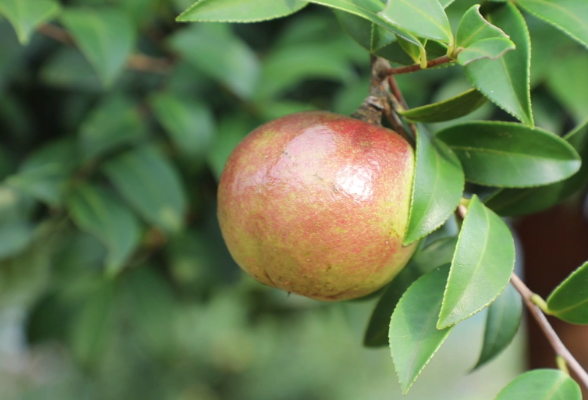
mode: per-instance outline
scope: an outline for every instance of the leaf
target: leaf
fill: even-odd
[[[466,66],[475,61],[485,59],[494,60],[499,58],[509,51],[515,50],[515,46],[513,42],[505,38],[491,38],[478,41],[463,50],[459,52],[457,59],[461,65]]]
[[[539,369],[522,374],[506,386],[498,395],[495,400],[582,400],[580,387],[570,376],[561,371],[552,369]]]
[[[169,233],[177,233],[183,228],[185,215],[187,210],[186,196],[181,182],[177,172],[158,149],[151,145],[145,145],[126,152],[104,164],[103,169],[116,188],[130,204],[145,220]]]
[[[582,159],[582,163],[579,171],[567,179],[550,185],[524,189],[503,189],[488,197],[485,201],[485,205],[501,215],[507,216],[531,214],[551,207],[559,203],[588,184],[588,118],[584,123],[580,125],[564,137],[567,142],[571,144],[580,155]]]
[[[103,86],[98,76],[86,58],[76,49],[63,47],[56,51],[46,62],[43,66],[40,72],[41,81],[45,84],[60,88],[72,89],[78,91],[100,92],[103,91]]]
[[[14,256],[24,250],[31,242],[33,238],[33,227],[28,222],[20,220],[0,224],[0,260],[3,259]]]
[[[437,327],[442,329],[455,324],[473,315],[489,305],[497,298],[507,285],[514,268],[515,256],[514,240],[508,227],[498,216],[484,206],[475,194],[469,203],[468,210],[459,235],[457,247],[453,259]]]
[[[442,225],[456,209],[462,194],[464,186],[464,175],[459,161],[453,152],[443,143],[429,136],[428,132],[420,125],[417,137],[416,162],[416,169],[408,227],[405,236],[404,245],[408,245],[414,241],[430,233]]]
[[[564,321],[575,324],[588,325],[588,262],[586,262],[561,283],[551,294],[547,299],[547,303],[550,314],[555,316]]]
[[[475,43],[481,40],[493,38],[508,38],[508,36],[499,28],[491,24],[483,18],[479,10],[481,5],[475,5],[466,11],[460,21],[456,36],[456,48],[466,48]]]
[[[168,93],[158,93],[150,99],[150,103],[157,118],[171,139],[178,151],[188,158],[202,158],[207,152],[212,142],[215,128],[212,114],[208,107],[204,104],[184,97],[178,97]]]
[[[400,29],[411,33],[416,36],[428,39],[436,40],[453,45],[453,36],[450,25],[444,10],[438,0],[388,0],[386,6],[383,11],[378,14],[391,23]]]
[[[52,0],[0,0],[0,14],[3,14],[10,22],[14,28],[20,43],[24,45],[28,44],[31,35],[37,27],[58,15],[61,11],[61,6],[56,2]]]
[[[521,124],[502,122],[467,122],[444,129],[435,136],[445,142],[455,153],[461,161],[467,180],[478,184],[502,187],[525,187],[543,185],[560,181],[572,175],[579,170],[581,162],[577,153],[569,143],[555,135],[539,129],[531,129]]]
[[[78,46],[97,72],[105,87],[110,87],[123,69],[128,57],[135,46],[136,34],[133,25],[124,12],[113,8],[93,8],[91,9],[68,9],[63,12],[61,19],[64,25],[74,38]]]
[[[520,0],[516,3],[527,11],[551,24],[588,48],[588,4],[583,0]]]
[[[358,16],[354,14],[335,9],[334,11],[337,18],[345,31],[359,44],[371,52],[375,52],[391,43],[396,41],[396,36],[390,31],[385,29],[379,25],[375,24],[367,19]]]
[[[529,78],[530,72],[530,39],[525,20],[513,4],[507,3],[494,11],[488,16],[488,20],[508,34],[515,45],[516,49],[495,60],[480,60],[464,67],[468,78],[476,88],[497,105],[527,125],[532,126],[534,125],[531,107]]]
[[[207,75],[215,79],[232,91],[241,98],[248,99],[252,97],[257,87],[260,76],[260,65],[256,54],[242,40],[232,33],[229,26],[225,24],[196,24],[189,28],[180,30],[169,39],[170,47],[187,61]]]
[[[140,242],[140,231],[139,224],[135,216],[130,210],[108,191],[86,184],[82,184],[76,188],[68,200],[68,209],[73,220],[81,229],[90,233],[100,239],[108,249],[108,255],[105,266],[107,275],[113,276],[120,272]]]
[[[401,298],[391,318],[389,336],[390,348],[396,371],[403,394],[407,393],[422,371],[443,343],[451,331],[452,327],[440,330],[436,328],[435,321],[441,306],[443,291],[446,283],[449,270],[448,265],[430,272],[416,281]]]
[[[487,316],[482,349],[480,356],[474,368],[474,370],[489,362],[505,350],[515,337],[520,325],[522,314],[522,301],[520,296],[516,290],[509,284],[502,294],[489,307]]]
[[[307,5],[305,1],[293,0],[199,0],[175,19],[179,22],[257,22],[284,17],[299,11]]]
[[[486,98],[480,92],[475,89],[471,89],[459,95],[444,101],[400,112],[401,115],[412,121],[425,122],[437,122],[446,121],[462,117],[474,111],[486,103]]]
[[[588,94],[584,89],[588,83],[588,76],[586,72],[588,69],[588,54],[575,52],[567,56],[558,56],[558,62],[551,65],[547,78],[547,86],[549,90],[558,101],[562,104],[578,123],[584,121],[588,116]]]
[[[375,347],[388,345],[388,334],[391,316],[399,300],[409,287],[419,278],[423,275],[442,265],[450,263],[454,252],[457,241],[457,237],[447,237],[432,242],[425,247],[422,251],[415,254],[406,267],[393,280],[386,288],[373,311],[364,336],[364,345],[370,347]]]

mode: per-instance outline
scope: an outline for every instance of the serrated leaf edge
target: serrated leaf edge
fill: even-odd
[[[202,2],[208,0],[199,0],[193,4],[177,16],[175,19],[176,22],[206,22],[210,23],[214,22],[221,23],[253,23],[267,21],[282,18],[293,14],[300,11],[308,5],[308,3],[301,0],[297,0],[301,3],[305,3],[303,6],[290,12],[270,17],[265,18],[249,19],[245,20],[235,19],[223,19],[225,20],[217,19],[191,19],[183,18],[184,15],[196,7]]]

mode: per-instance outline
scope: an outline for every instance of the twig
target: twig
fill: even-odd
[[[167,74],[172,66],[172,62],[167,59],[151,57],[143,54],[133,54],[128,57],[126,66],[130,69],[143,72],[147,72],[161,74]],[[49,24],[45,24],[37,27],[38,32],[54,40],[72,46],[76,46],[76,43],[73,37],[63,29],[55,25]]]
[[[522,281],[514,272],[511,278],[511,282],[513,285],[521,295],[527,307],[541,328],[557,355],[564,359],[568,366],[573,371],[580,382],[588,389],[588,374],[565,346],[548,321],[546,317],[537,305],[532,300],[534,294]]]
[[[394,68],[390,68],[386,71],[388,75],[394,75],[414,72],[419,71],[423,69],[419,64],[415,64],[407,66]],[[446,55],[432,60],[427,61],[427,68],[433,67],[439,65],[453,62],[454,60],[450,58]]]
[[[399,113],[409,109],[408,105],[403,96],[401,91],[396,82],[394,75],[388,75],[388,84],[391,91],[390,95],[390,99],[393,105],[396,112]],[[407,121],[410,128],[414,136],[413,143],[416,139],[417,133],[416,125],[409,121]]]

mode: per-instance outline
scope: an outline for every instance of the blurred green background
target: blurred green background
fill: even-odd
[[[350,115],[368,93],[369,54],[344,33],[332,11],[312,5],[292,17],[255,24],[178,24],[173,19],[192,2],[183,0],[63,0],[64,9],[111,10],[131,28],[137,40],[127,66],[105,86],[95,66],[72,42],[59,17],[42,26],[27,46],[21,46],[9,21],[0,18],[0,381],[0,399],[285,400],[401,399],[388,349],[363,349],[362,335],[376,299],[331,304],[317,302],[271,289],[253,281],[238,269],[225,249],[215,216],[215,188],[227,156],[242,137],[264,121],[301,110],[324,109]],[[533,105],[537,125],[560,135],[582,119],[588,106],[588,56],[579,46],[548,25],[528,17],[533,43]],[[489,400],[525,366],[522,336],[495,362],[468,376],[481,347],[484,314],[460,324],[405,399]],[[398,77],[409,105],[416,106],[450,97],[470,88],[461,68],[444,68]],[[513,119],[489,103],[466,119]],[[458,0],[447,11],[454,24],[474,1]],[[102,56],[118,50],[104,44]]]

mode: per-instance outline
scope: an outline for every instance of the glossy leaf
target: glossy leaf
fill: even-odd
[[[582,400],[581,390],[578,384],[568,375],[561,371],[552,369],[540,369],[524,373],[507,385],[498,395],[495,400]]]
[[[575,271],[554,290],[547,300],[547,303],[550,313],[560,319],[570,323],[588,325],[588,262],[585,263]]]
[[[11,23],[14,28],[20,43],[25,45],[29,42],[31,35],[37,27],[57,16],[61,11],[61,7],[56,1],[50,0],[0,0],[0,14],[4,15]]]
[[[503,30],[515,44],[516,49],[495,60],[480,60],[465,67],[468,78],[474,86],[493,102],[528,126],[534,126],[530,100],[530,86],[529,82],[530,68],[530,39],[525,21],[514,5],[507,3],[494,11],[487,17],[488,21]]]
[[[513,42],[506,38],[491,38],[478,41],[463,50],[459,52],[457,59],[461,65],[466,66],[476,61],[484,59],[494,60],[503,56],[506,52],[514,50],[515,46]]]
[[[525,187],[549,184],[568,178],[579,170],[581,162],[577,153],[569,143],[555,135],[539,129],[531,129],[521,124],[501,122],[469,122],[450,127],[438,133],[437,137],[445,142],[458,156],[463,166],[467,180],[478,184],[503,187]]]
[[[63,12],[61,20],[81,50],[97,72],[104,85],[110,87],[126,65],[127,58],[134,49],[136,34],[132,23],[124,12],[117,9],[68,9]]]
[[[375,347],[388,345],[388,334],[391,316],[399,300],[409,287],[420,277],[436,268],[451,262],[457,241],[457,237],[449,237],[435,240],[429,244],[421,251],[414,255],[406,267],[393,280],[386,288],[373,311],[364,336],[364,345],[370,347]]]
[[[118,273],[129,259],[135,249],[138,245],[140,240],[140,231],[139,224],[134,214],[128,208],[109,192],[89,185],[84,184],[77,187],[68,200],[68,209],[73,220],[81,229],[90,233],[102,241],[109,251],[105,266],[107,274],[114,275]]]
[[[6,258],[16,255],[25,249],[31,242],[33,238],[33,228],[30,223],[20,220],[0,224],[0,260]]]
[[[453,43],[453,36],[450,25],[444,10],[438,0],[388,0],[385,8],[379,15],[394,25],[401,29],[411,33],[416,36],[428,39],[441,41],[448,44]]]
[[[426,122],[428,123],[446,121],[462,117],[474,111],[486,103],[486,98],[480,92],[475,89],[471,89],[459,95],[444,101],[400,112],[400,114],[410,120],[420,122]]]
[[[485,329],[482,350],[479,358],[474,369],[478,368],[492,360],[505,350],[514,338],[519,328],[522,316],[522,299],[516,290],[509,284],[504,291],[490,306],[487,313]]]
[[[522,189],[502,189],[485,199],[485,205],[501,215],[507,216],[531,214],[551,207],[559,203],[588,184],[588,119],[580,125],[563,138],[571,144],[580,155],[583,161],[579,171],[566,180],[544,186]]]
[[[481,40],[493,38],[508,38],[508,36],[499,28],[486,21],[479,11],[481,5],[475,5],[468,9],[464,14],[459,24],[456,36],[456,48],[466,48],[475,43]]]
[[[417,137],[416,164],[415,180],[413,187],[412,200],[408,226],[404,241],[406,245],[430,233],[442,225],[457,207],[463,191],[464,183],[463,171],[457,157],[445,144],[434,138],[430,137],[427,131],[420,125]]]
[[[402,392],[406,394],[430,360],[438,350],[453,328],[437,329],[435,321],[440,309],[449,270],[448,265],[430,272],[416,281],[406,292],[402,297],[392,315],[390,323],[389,340],[391,353]]]
[[[295,0],[199,0],[175,19],[179,22],[256,22],[283,17],[294,13],[305,7],[307,3],[303,1]]]
[[[146,145],[129,151],[107,162],[103,167],[106,174],[120,193],[144,219],[170,233],[175,233],[183,229],[185,213],[187,209],[186,198],[182,184],[176,171],[156,147]]]
[[[475,194],[470,202],[459,236],[457,247],[453,259],[437,327],[442,329],[455,324],[473,315],[489,305],[497,298],[507,285],[514,268],[515,256],[514,240],[508,226],[495,214],[484,206]]]
[[[564,32],[577,41],[588,48],[588,4],[583,0],[520,0],[516,3],[527,11],[553,25]]]

